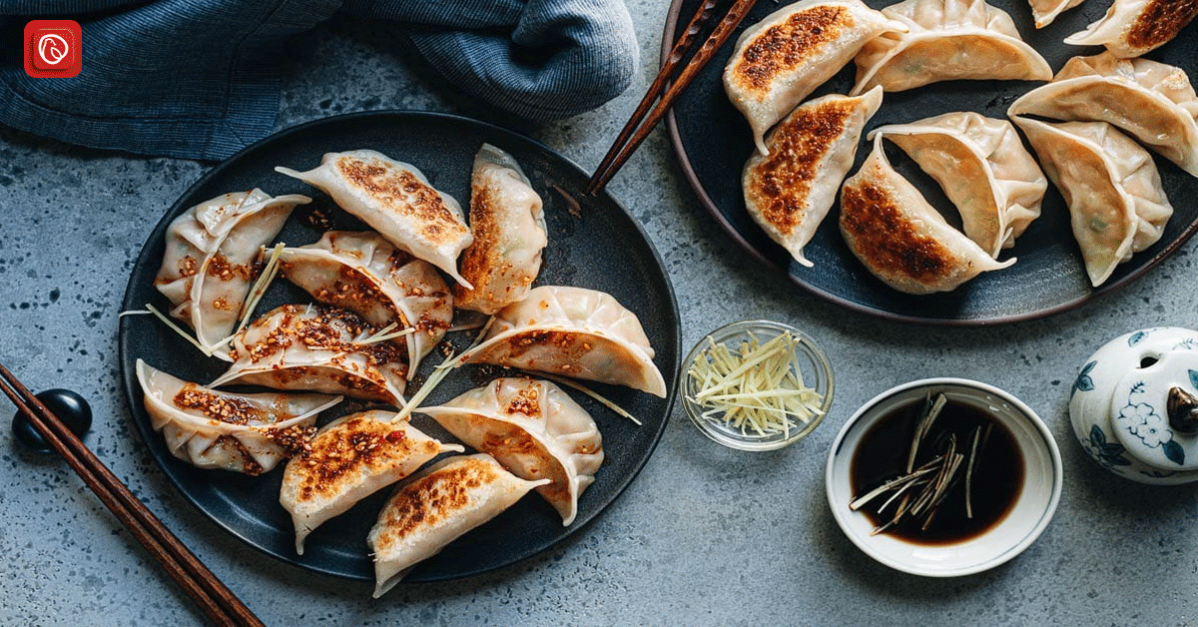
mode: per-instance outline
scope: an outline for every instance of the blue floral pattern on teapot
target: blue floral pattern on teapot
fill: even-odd
[[[1119,337],[1100,348],[1081,368],[1072,386],[1070,400],[1070,416],[1075,435],[1088,455],[1110,472],[1139,482],[1151,484],[1175,484],[1198,481],[1198,436],[1178,433],[1171,425],[1165,399],[1173,387],[1187,387],[1192,394],[1198,387],[1198,331],[1178,328],[1155,328],[1136,331]]]

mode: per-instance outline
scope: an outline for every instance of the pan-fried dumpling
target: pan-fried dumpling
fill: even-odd
[[[1052,82],[1029,92],[1014,102],[1008,110],[1009,115],[1034,115],[1069,121],[1101,121],[1113,124],[1193,175],[1198,177],[1198,96],[1185,71],[1176,67],[1146,59],[1120,59],[1108,51],[1095,56],[1071,58]]]
[[[879,87],[860,97],[848,97],[834,94],[810,101],[798,107],[766,136],[767,154],[754,153],[745,166],[742,183],[747,210],[758,225],[776,242],[785,247],[797,262],[808,267],[814,265],[803,255],[803,250],[832,206],[839,186],[852,165],[864,126],[882,103],[882,91]]]
[[[654,351],[636,315],[607,293],[576,287],[542,286],[532,289],[525,300],[508,306],[496,314],[486,335],[478,346],[462,355],[462,363],[484,363],[626,386],[666,398],[665,380],[653,362]]]
[[[534,190],[518,163],[508,153],[485,143],[475,157],[472,175],[472,192],[469,218],[475,241],[462,254],[461,274],[474,288],[455,285],[454,294],[457,306],[489,315],[526,296],[541,267],[542,251],[548,243],[542,200]]]
[[[590,415],[557,386],[550,382],[528,378],[500,378],[487,385],[467,392],[441,406],[421,408],[420,412],[429,415],[459,440],[481,452],[488,453],[514,474],[527,480],[550,479],[552,483],[535,488],[562,516],[564,527],[575,520],[579,495],[591,484],[604,458],[601,435]]]
[[[1039,29],[1050,25],[1060,14],[1073,8],[1081,4],[1085,0],[1028,0],[1032,10],[1035,22],[1035,28]]]
[[[279,259],[282,272],[289,280],[308,291],[317,301],[346,309],[358,314],[373,326],[381,328],[397,323],[400,331],[414,326],[415,331],[399,339],[407,348],[410,371],[414,372],[422,359],[443,337],[452,323],[454,300],[444,281],[432,265],[397,249],[380,236],[372,232],[361,233],[329,231],[316,244],[283,250]]]
[[[1051,124],[1025,118],[1014,118],[1035,150],[1047,175],[1060,190],[1069,208],[1073,233],[1079,245],[1092,286],[1097,287],[1107,280],[1117,265],[1158,241],[1173,210],[1162,188],[1158,172],[1150,154],[1131,139],[1105,122],[1073,122]]]
[[[449,451],[462,452],[465,448],[456,444],[444,444],[428,436],[405,421],[391,422],[395,412],[376,410],[346,415],[321,428],[300,454],[289,461],[285,468],[280,495],[280,504],[291,514],[296,532],[296,552],[302,556],[305,538],[323,523],[349,510],[354,504],[379,490],[408,476],[439,454]]]
[[[277,389],[321,391],[401,406],[408,373],[405,350],[391,341],[373,341],[379,330],[352,312],[334,307],[290,304],[278,307],[247,326],[233,338],[230,354],[233,363],[228,371],[212,383],[212,388],[235,383],[261,385]]]
[[[733,105],[745,115],[751,127],[758,150],[764,155],[767,151],[763,138],[766,132],[820,85],[837,73],[867,41],[884,32],[905,32],[906,26],[888,19],[859,0],[802,0],[770,15],[741,35],[723,75],[725,89]]]
[[[136,373],[144,395],[144,403],[154,429],[163,433],[168,448],[173,455],[199,468],[220,469],[254,475],[270,471],[283,459],[299,450],[315,430],[314,424],[319,413],[339,403],[343,398],[318,394],[233,394],[212,389],[179,379],[149,366],[139,359],[136,364]]]
[[[439,553],[447,544],[498,515],[518,501],[531,490],[546,483],[548,479],[526,481],[504,470],[500,464],[486,454],[451,457],[436,463],[401,484],[384,507],[367,539],[375,560],[376,586],[373,597],[377,598],[391,589],[418,563]]]
[[[873,150],[858,172],[848,179],[842,187],[840,229],[850,249],[872,274],[896,290],[919,295],[952,290],[983,272],[1004,268],[1014,263],[1014,259],[999,263],[971,240],[948,224],[913,185],[895,171],[885,157],[880,136],[875,138]]]
[[[1103,18],[1089,25],[1087,29],[1064,39],[1065,43],[1080,46],[1103,45],[1116,56],[1123,58],[1139,57],[1169,42],[1198,15],[1198,0],[1115,0]]]
[[[1040,216],[1041,203],[1047,188],[1047,181],[1033,157],[1024,147],[1017,132],[1008,121],[988,118],[974,112],[956,112],[906,124],[882,126],[871,132],[870,139],[880,135],[898,145],[928,174],[938,182],[961,215],[964,233],[995,259],[1002,248],[1010,248],[1031,222]]]
[[[889,32],[869,41],[856,56],[857,82],[851,94],[857,94],[878,85],[891,92],[908,90],[940,81],[963,79],[991,80],[1051,80],[1051,66],[1030,46],[1023,42],[1009,14],[981,0],[906,0],[882,9],[883,14],[908,25],[908,32]]]
[[[412,165],[393,160],[384,154],[370,150],[357,150],[346,152],[325,154],[319,167],[304,173],[278,166],[276,171],[309,183],[327,193],[341,208],[363,220],[397,247],[431,263],[464,285],[470,286],[457,272],[457,257],[472,241],[472,235],[465,223],[460,205],[454,198],[433,188],[425,176]]]
[[[301,195],[288,195],[274,198],[257,189],[247,192],[229,193],[198,204],[177,217],[168,228],[166,236],[166,252],[155,282],[157,289],[167,297],[173,306],[169,314],[193,327],[199,344],[213,350],[235,330],[244,304],[260,269],[255,263],[262,247],[277,236],[295,206],[312,200]],[[223,358],[225,351],[217,349],[214,353]]]

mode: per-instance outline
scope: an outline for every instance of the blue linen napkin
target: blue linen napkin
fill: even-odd
[[[503,109],[537,121],[560,119],[597,107],[622,92],[635,76],[638,52],[630,16],[622,0],[2,0],[0,8],[0,54],[0,124],[75,144],[160,156],[221,160],[271,132],[279,109],[280,68],[286,40],[343,11],[360,18],[395,22],[397,37],[407,37],[429,64],[464,92]],[[74,19],[82,25],[83,71],[75,78],[31,78],[23,70],[20,44],[25,23],[32,19]]]

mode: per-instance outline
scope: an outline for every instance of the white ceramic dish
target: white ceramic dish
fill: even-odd
[[[1062,489],[1062,465],[1058,448],[1049,430],[1032,409],[1008,393],[986,384],[964,379],[939,378],[915,381],[892,388],[873,398],[851,416],[833,442],[826,465],[826,491],[833,516],[848,538],[870,557],[896,570],[929,577],[950,577],[978,573],[1009,561],[1030,546],[1046,528],[1057,507]],[[981,534],[955,544],[925,545],[905,541],[887,534],[869,535],[875,526],[864,512],[850,510],[849,503],[854,497],[851,481],[852,456],[858,445],[873,425],[893,408],[916,399],[925,398],[930,391],[933,395],[942,391],[950,400],[968,403],[993,415],[1014,435],[1024,461],[1024,482],[1017,500],[1007,515]]]

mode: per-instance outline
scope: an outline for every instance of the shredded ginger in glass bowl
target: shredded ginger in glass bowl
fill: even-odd
[[[721,444],[740,450],[761,451],[778,449],[799,441],[818,426],[831,406],[834,387],[832,371],[825,354],[809,336],[788,325],[764,320],[736,322],[716,330],[699,341],[685,361],[682,400],[688,416],[704,435]]]

